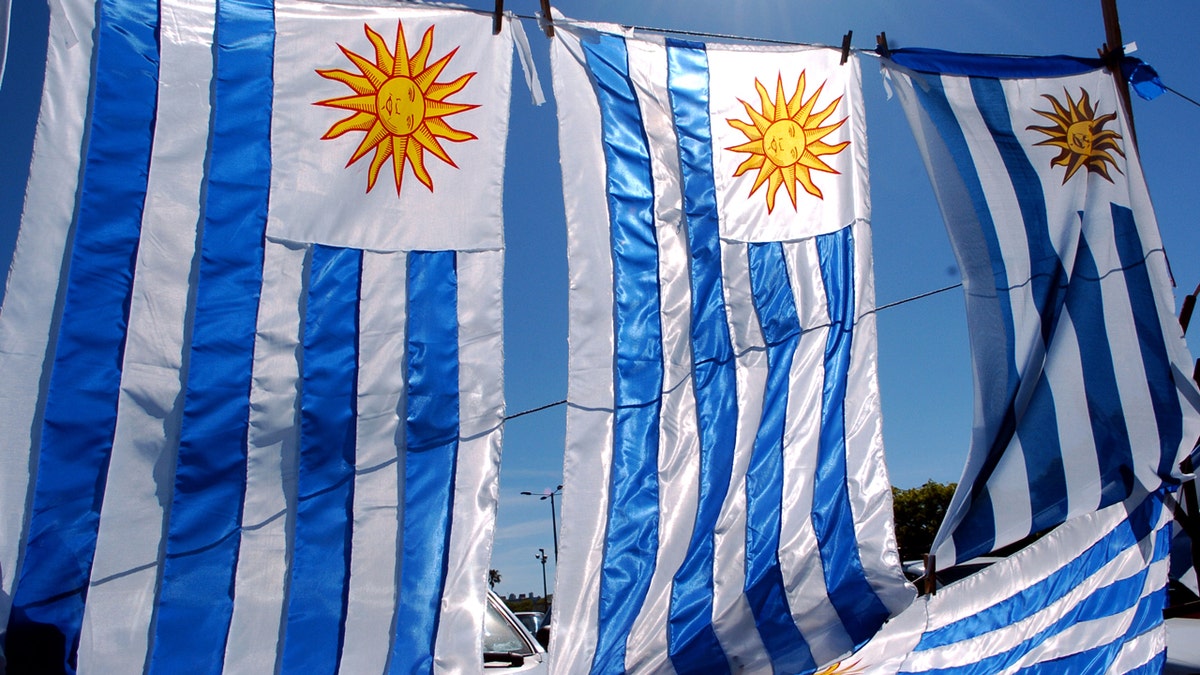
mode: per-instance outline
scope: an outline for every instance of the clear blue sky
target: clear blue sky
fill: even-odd
[[[1105,36],[1099,0],[1056,2],[1021,0],[848,0],[804,4],[789,0],[686,1],[644,0],[554,0],[553,5],[572,18],[794,41],[838,45],[847,30],[854,30],[854,47],[871,50],[877,33],[885,30],[893,47],[927,47],[983,53],[1095,55]],[[567,268],[554,101],[533,108],[519,71],[515,75],[505,197],[507,256],[505,341],[508,411],[513,413],[561,400],[566,396]],[[947,482],[958,480],[970,435],[972,396],[968,343],[961,292],[956,290],[880,312],[878,319],[881,390],[888,464],[893,485],[911,487],[931,479]],[[897,101],[886,101],[875,58],[863,56],[863,74],[870,149],[877,304],[882,305],[959,282],[958,271],[917,150]],[[501,593],[541,593],[541,569],[534,556],[538,548],[552,550],[549,504],[518,493],[540,491],[560,484],[566,409],[560,406],[511,421],[506,428],[500,487],[501,498],[492,566],[502,573]],[[1134,115],[1145,171],[1177,287],[1177,303],[1200,282],[1200,190],[1198,186],[1200,109],[1170,93],[1151,103],[1134,98]],[[40,1],[14,1],[7,70],[0,93],[0,268],[8,268],[20,213],[41,83],[48,9]],[[1119,3],[1124,42],[1137,41],[1139,57],[1154,65],[1169,86],[1200,100],[1195,31],[1200,27],[1200,3],[1191,0]],[[551,96],[548,43],[532,22],[525,23],[547,96]],[[539,8],[537,0],[508,0],[507,9],[529,16]],[[1200,352],[1200,318],[1190,340],[1193,353]],[[491,10],[492,0],[467,0],[466,6]],[[546,570],[553,588],[553,555]]]

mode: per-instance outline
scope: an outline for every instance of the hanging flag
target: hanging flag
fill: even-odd
[[[1160,493],[1140,496],[1075,518],[1024,549],[967,578],[921,598],[884,627],[863,649],[841,662],[834,672],[917,673],[1161,673],[1166,659],[1166,637],[1163,619],[1171,533],[1171,513]]]
[[[1179,464],[1200,434],[1200,396],[1188,376],[1191,360],[1175,317],[1167,262],[1129,128],[1111,75],[1099,61],[1067,58],[988,57],[923,50],[897,50],[883,67],[895,85],[926,162],[962,272],[975,373],[976,421],[966,468],[933,547],[939,569],[965,561],[1063,522],[1069,517],[1121,502],[1137,491],[1179,482]]]
[[[898,565],[880,428],[865,133],[857,58],[839,66],[840,51],[823,48],[747,48],[672,40],[559,21],[552,50],[567,217],[571,292],[569,380],[563,531],[551,652],[552,672],[808,672],[861,644],[913,598]]]
[[[511,33],[492,37],[490,16],[430,7],[332,6],[298,1],[68,0],[52,16],[45,90],[22,225],[0,324],[0,427],[5,432],[0,475],[0,616],[9,668],[49,672],[385,672],[479,672],[502,423],[502,182],[511,68]]]

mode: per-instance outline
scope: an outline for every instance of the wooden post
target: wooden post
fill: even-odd
[[[1129,134],[1134,147],[1138,147],[1128,83],[1121,72],[1121,62],[1124,56],[1124,52],[1116,0],[1101,0],[1102,10],[1106,35],[1106,41],[1100,55],[1106,62],[1118,84],[1117,89],[1129,121]]]
[[[936,556],[933,554],[924,554],[923,556],[925,573],[923,579],[923,594],[928,595],[936,595]]]

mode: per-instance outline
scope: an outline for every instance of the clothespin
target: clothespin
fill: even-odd
[[[495,0],[495,5],[493,17],[493,35],[497,35],[500,33],[501,29],[504,7],[504,0]]]
[[[877,44],[877,51],[881,56],[890,58],[890,50],[886,36],[886,32],[881,32],[876,36]]]
[[[848,59],[850,53],[853,31],[850,30],[844,35],[841,46],[841,54],[840,65],[845,65]]]
[[[547,37],[549,38],[554,36],[553,17],[552,19],[551,11],[550,0],[541,0],[541,9],[544,31]]]

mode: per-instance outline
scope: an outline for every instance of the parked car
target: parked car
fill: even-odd
[[[536,611],[515,612],[516,616],[531,634],[536,635],[543,624],[545,616],[544,612]]]
[[[489,591],[484,626],[483,660],[485,669],[504,669],[506,673],[530,673],[543,674],[548,673],[548,665],[545,651],[523,624],[494,592]]]

